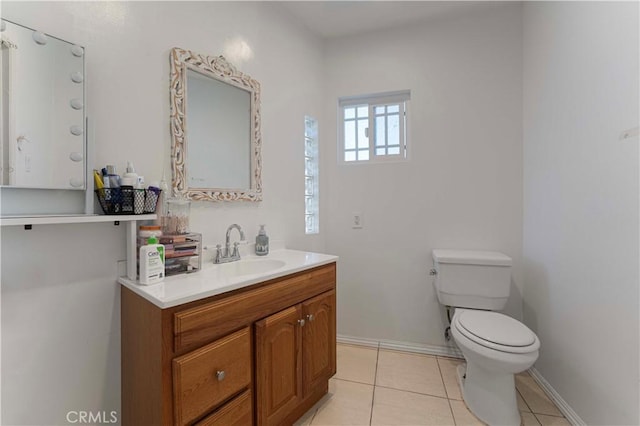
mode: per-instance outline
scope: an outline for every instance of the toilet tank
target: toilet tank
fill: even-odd
[[[436,249],[432,251],[432,256],[436,273],[434,283],[439,302],[443,305],[476,309],[495,310],[503,309],[507,301],[510,290],[512,259],[506,255],[498,252],[486,251]]]

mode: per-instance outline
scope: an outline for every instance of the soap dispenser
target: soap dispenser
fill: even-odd
[[[261,229],[256,237],[255,248],[255,254],[259,256],[267,255],[269,252],[269,238],[266,233],[265,228],[264,230],[265,225],[260,225]]]

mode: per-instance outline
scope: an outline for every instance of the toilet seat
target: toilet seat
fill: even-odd
[[[530,329],[520,322],[510,317],[496,312],[462,309],[458,309],[454,317],[453,326],[463,335],[475,343],[489,349],[507,353],[530,353],[538,350],[540,345],[539,339]]]

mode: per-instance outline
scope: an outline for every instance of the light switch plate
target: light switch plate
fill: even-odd
[[[363,218],[362,213],[358,212],[353,212],[351,221],[352,229],[359,229],[363,228]]]

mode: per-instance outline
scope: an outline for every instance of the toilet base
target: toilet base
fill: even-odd
[[[462,364],[457,367],[457,378],[465,402],[470,411],[478,418],[489,425],[500,425],[519,426],[522,421],[517,407],[517,403],[514,378],[513,374],[488,371],[467,362],[466,366]]]

